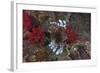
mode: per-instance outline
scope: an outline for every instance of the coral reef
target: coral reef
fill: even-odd
[[[91,25],[91,14],[87,13],[81,13],[65,12],[61,12],[47,11],[43,11],[27,10],[23,10],[23,62],[33,62],[48,61],[52,61],[75,60],[91,59]]]

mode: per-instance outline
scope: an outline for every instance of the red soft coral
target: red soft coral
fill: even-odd
[[[71,43],[75,43],[78,39],[78,34],[74,31],[73,27],[69,25],[69,27],[68,25],[65,31],[67,35],[67,42]]]
[[[33,27],[32,30],[33,31],[28,34],[28,37],[32,44],[43,43],[44,41],[45,34],[44,33],[43,29],[40,27]]]
[[[30,29],[32,27],[31,22],[32,22],[30,17],[27,11],[23,11],[23,27],[25,31],[26,29],[26,31]]]

